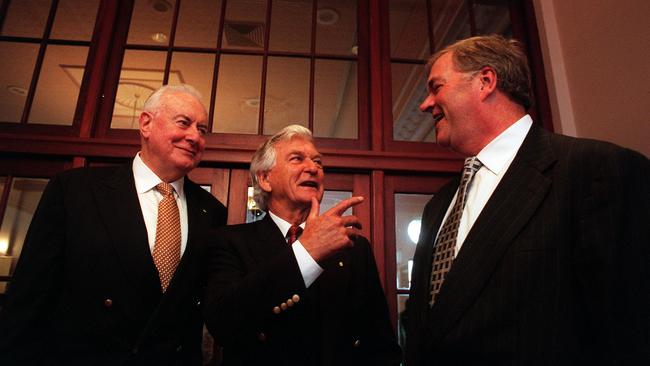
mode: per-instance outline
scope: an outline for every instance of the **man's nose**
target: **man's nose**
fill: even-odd
[[[421,112],[431,112],[435,104],[435,100],[433,96],[429,94],[421,104],[419,108]]]
[[[318,165],[311,159],[308,158],[304,160],[305,162],[305,170],[310,173],[313,174],[315,174],[316,173],[318,169]]]

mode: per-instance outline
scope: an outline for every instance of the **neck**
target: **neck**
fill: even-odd
[[[467,142],[455,150],[465,156],[475,156],[486,146],[493,140],[524,116],[526,115],[525,109],[517,104],[510,102],[508,103],[500,103],[490,106],[490,110],[484,110],[483,113],[479,113],[479,117],[483,122],[481,123],[482,131],[475,135],[476,139]]]
[[[305,222],[309,214],[310,208],[290,208],[277,205],[274,205],[269,202],[268,209],[271,212],[275,215],[281,218],[291,224],[297,226]]]
[[[155,160],[150,158],[149,154],[146,153],[145,149],[140,150],[140,157],[144,164],[157,176],[164,182],[169,183],[173,182],[181,178],[176,172],[172,171],[168,171],[159,167],[162,164],[156,164]]]

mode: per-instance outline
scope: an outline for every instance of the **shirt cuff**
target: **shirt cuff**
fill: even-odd
[[[306,287],[308,288],[320,275],[324,270],[320,266],[309,254],[302,244],[297,240],[291,247],[296,258]]]

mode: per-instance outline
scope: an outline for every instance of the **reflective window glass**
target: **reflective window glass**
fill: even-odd
[[[473,2],[474,12],[475,15],[476,33],[481,35],[500,34],[511,38],[512,33],[508,0],[492,0],[490,1],[477,1]]]
[[[421,219],[422,212],[427,202],[431,199],[432,195],[420,194],[394,194],[395,210],[396,265],[397,289],[409,289],[410,287],[412,264],[412,260],[420,233]]]
[[[220,61],[213,124],[213,132],[230,133],[258,134],[258,127],[262,68],[262,56],[222,55]]]
[[[111,128],[132,129],[138,129],[138,119],[145,101],[151,94],[154,91],[162,85],[165,63],[166,53],[154,51],[126,50],[123,61],[112,117]],[[169,77],[170,84],[176,84],[180,83],[177,72],[173,73],[171,71]]]
[[[28,121],[30,123],[50,124],[71,126],[73,121],[89,48],[81,46],[48,45],[46,51]]]
[[[320,54],[349,55],[356,55],[358,50],[357,31],[357,1],[351,0],[319,0],[316,18],[316,52]]]
[[[0,57],[0,83],[3,87],[0,90],[0,122],[20,122],[33,73],[39,47],[39,44],[7,42],[0,42],[0,53],[6,57]]]
[[[397,294],[397,324],[398,324],[397,328],[398,342],[404,350],[406,346],[406,336],[405,321],[406,321],[405,317],[406,303],[410,295],[404,294]]]
[[[313,2],[308,0],[295,1],[279,0],[272,1],[272,13],[269,49],[273,51],[309,52],[311,48],[312,12]]]
[[[4,263],[0,263],[0,267],[4,271],[1,275],[10,275],[22,250],[24,240],[32,218],[48,180],[46,179],[24,178],[13,178],[7,204],[1,226],[0,231],[0,256],[5,256]]]
[[[357,81],[357,61],[323,60],[318,59],[315,65],[314,106],[314,136],[353,139],[358,138],[358,104]]]
[[[2,25],[1,35],[7,36],[42,38],[44,33],[46,23],[50,12],[51,4],[51,0],[22,0],[18,1],[10,1],[6,16]]]
[[[458,40],[471,36],[471,32],[469,15],[469,11],[466,0],[431,0],[431,25],[434,38],[434,43],[435,51]]]
[[[426,96],[427,92],[425,87],[426,83],[426,69],[423,65],[419,64],[391,63],[392,98],[393,134],[393,140],[404,141],[416,141],[435,142],[435,130],[432,118],[429,114],[420,112],[419,106]]]
[[[217,47],[217,39],[221,14],[222,0],[183,0],[180,4],[180,10],[175,35],[174,46],[181,46],[213,48]]]
[[[168,45],[176,0],[135,0],[129,31],[127,42],[128,44],[151,45]]]
[[[56,14],[50,37],[50,38],[55,39],[90,41],[92,37],[99,4],[99,0],[87,0],[83,1],[73,0],[59,0]]]
[[[214,54],[193,53],[183,52],[173,52],[170,70],[170,78],[168,84],[173,85],[184,83],[189,84],[196,88],[201,94],[203,98],[202,101],[208,110],[211,92],[215,58]]]
[[[268,57],[267,78],[264,103],[264,135],[272,135],[288,125],[293,124],[300,124],[308,127],[309,101],[309,80],[310,60],[302,58],[276,57]]]
[[[426,0],[403,0],[399,1],[390,1],[389,6],[391,56],[395,58],[420,59],[425,59],[430,53],[428,30],[427,11]]]
[[[223,33],[222,47],[226,48],[247,49],[263,49],[266,25],[266,0],[241,0],[237,1],[228,1],[224,26]]]

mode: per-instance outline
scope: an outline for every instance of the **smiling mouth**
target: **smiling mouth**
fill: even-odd
[[[197,154],[197,151],[195,151],[191,149],[189,149],[182,147],[177,146],[177,148],[178,148],[188,153],[193,157]]]
[[[438,113],[433,115],[433,120],[434,124],[437,124],[440,120],[444,118],[444,113]]]
[[[319,184],[313,181],[305,181],[301,183],[300,182],[299,186],[312,188],[317,189],[319,188]]]

